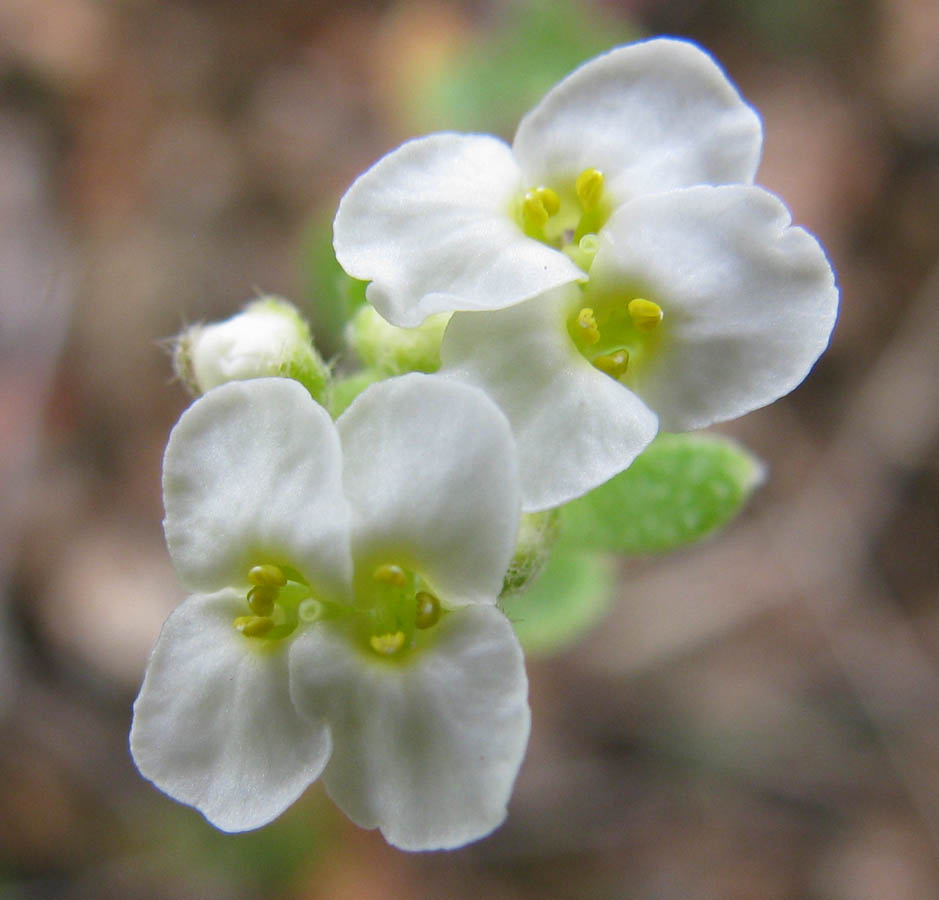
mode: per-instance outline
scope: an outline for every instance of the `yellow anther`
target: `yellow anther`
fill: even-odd
[[[549,217],[553,216],[559,212],[561,204],[559,195],[551,188],[540,186],[531,192],[540,200],[544,209]]]
[[[597,343],[600,339],[600,332],[595,319],[594,310],[588,307],[584,307],[577,313],[577,327],[579,335],[586,343],[593,344]]]
[[[598,207],[601,199],[604,185],[604,177],[602,172],[594,168],[588,168],[579,175],[575,182],[575,190],[581,206],[586,213]]]
[[[628,303],[627,309],[633,324],[638,330],[646,332],[654,330],[663,319],[663,310],[658,304],[643,298],[635,298]]]
[[[259,616],[269,616],[273,610],[279,591],[277,587],[270,585],[257,585],[249,591],[247,598],[248,604],[252,611]]]
[[[608,375],[614,378],[619,378],[627,372],[629,361],[629,354],[627,350],[623,349],[610,354],[599,355],[592,360],[592,364],[598,369]]]
[[[392,655],[396,653],[403,647],[405,640],[405,636],[404,632],[399,630],[397,632],[371,636],[369,640],[370,645],[374,651],[382,655]]]
[[[281,587],[287,584],[287,579],[280,567],[272,564],[264,564],[250,568],[248,575],[248,579],[251,584],[257,586],[266,586]]]
[[[274,622],[271,618],[264,616],[242,616],[234,619],[234,627],[240,632],[247,637],[257,637],[262,636],[271,630],[274,626]]]
[[[440,602],[436,596],[426,591],[418,591],[415,597],[416,605],[415,625],[419,629],[424,629],[432,627],[439,621],[441,612]]]
[[[408,578],[405,572],[400,566],[393,564],[384,564],[377,567],[373,573],[373,578],[377,581],[387,584],[402,587],[406,586],[408,582]]]
[[[550,216],[543,200],[536,190],[527,192],[522,203],[523,218],[525,227],[535,230],[541,230],[547,222]]]

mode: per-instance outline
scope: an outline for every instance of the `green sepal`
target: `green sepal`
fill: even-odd
[[[616,562],[608,556],[578,550],[570,547],[563,538],[540,576],[527,591],[500,598],[499,606],[510,620],[526,653],[544,656],[561,651],[574,643],[603,617],[611,606],[615,585]]]
[[[505,598],[524,591],[539,578],[551,557],[554,546],[560,535],[560,510],[552,509],[546,511],[522,514],[515,552],[505,575],[500,598]]]
[[[371,369],[364,369],[345,376],[335,378],[332,382],[328,409],[333,418],[338,418],[360,393],[369,386],[387,377],[384,373]]]
[[[327,215],[318,216],[309,226],[303,238],[301,249],[301,262],[306,292],[310,301],[309,313],[316,331],[319,348],[328,358],[342,349],[344,328],[358,309],[366,303],[365,293],[368,282],[355,279],[346,274],[337,261],[332,245],[332,219],[335,211],[333,207]]]
[[[660,434],[626,471],[562,508],[563,526],[566,540],[582,548],[627,554],[645,554],[665,552],[705,537],[728,523],[738,514],[753,491],[763,480],[764,467],[756,457],[731,439],[715,434],[693,433],[689,434]]]

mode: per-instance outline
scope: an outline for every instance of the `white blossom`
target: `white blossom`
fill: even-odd
[[[588,62],[559,83],[521,121],[511,147],[493,136],[442,133],[411,140],[389,154],[358,178],[343,197],[334,224],[334,244],[338,260],[351,276],[371,281],[366,297],[391,324],[408,327],[439,311],[499,309],[587,277],[591,238],[617,206],[638,196],[703,184],[751,183],[757,167],[762,139],[760,121],[709,56],[690,43],[667,38],[623,46]]]
[[[533,511],[560,505],[590,490],[629,466],[658,431],[702,428],[765,405],[798,386],[827,345],[837,312],[838,294],[825,252],[808,232],[793,226],[780,200],[753,184],[762,144],[760,121],[712,59],[693,44],[673,39],[656,39],[621,47],[590,61],[560,82],[522,119],[511,147],[488,136],[439,134],[409,142],[382,159],[354,183],[341,202],[335,224],[336,256],[350,274],[371,281],[366,296],[379,312],[396,325],[414,325],[431,313],[453,311],[441,346],[442,374],[480,386],[497,401],[512,423],[520,458],[524,510]]]
[[[499,826],[528,740],[529,714],[522,654],[510,623],[494,605],[512,552],[519,521],[519,490],[513,442],[506,419],[480,390],[437,377],[412,374],[368,388],[334,424],[298,383],[276,377],[229,383],[208,392],[185,412],[171,434],[164,461],[165,532],[171,556],[189,596],[168,619],[153,652],[135,709],[130,745],[137,766],[160,790],[194,807],[223,831],[257,828],[276,817],[320,776],[334,801],[362,827],[379,827],[390,843],[412,850],[460,846]]]

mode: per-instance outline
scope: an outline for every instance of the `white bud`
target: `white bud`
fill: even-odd
[[[318,402],[324,402],[329,376],[328,368],[313,346],[309,327],[292,304],[277,297],[266,297],[249,304],[242,312],[223,322],[192,326],[178,337],[174,349],[174,367],[177,374],[192,392],[198,395],[229,381],[271,376],[290,377],[301,382]]]

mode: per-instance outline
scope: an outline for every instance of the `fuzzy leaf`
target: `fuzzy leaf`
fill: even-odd
[[[661,434],[628,469],[564,508],[562,514],[566,540],[580,547],[627,554],[643,554],[665,552],[702,538],[730,522],[763,479],[763,466],[751,453],[730,439],[718,435],[698,434]]]

